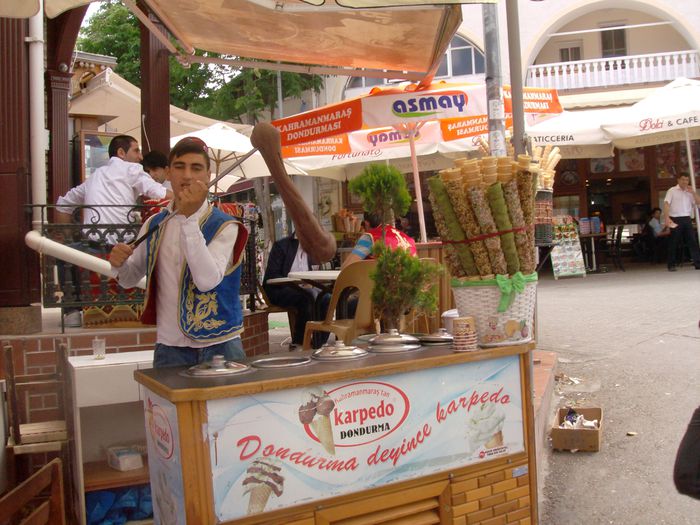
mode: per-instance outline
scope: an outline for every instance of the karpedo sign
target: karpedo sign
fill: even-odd
[[[388,484],[476,463],[496,457],[524,451],[523,410],[518,355],[494,360],[457,365],[344,383],[330,384],[207,402],[208,422],[207,430],[212,470],[215,511],[218,519],[223,521]]]

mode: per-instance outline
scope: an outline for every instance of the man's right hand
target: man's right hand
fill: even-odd
[[[109,261],[112,267],[119,268],[123,265],[126,260],[133,254],[133,249],[130,245],[122,243],[117,243],[113,248],[109,255]]]

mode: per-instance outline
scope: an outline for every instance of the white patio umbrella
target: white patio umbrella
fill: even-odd
[[[212,180],[241,156],[253,149],[250,139],[232,127],[224,123],[217,123],[198,131],[173,137],[169,140],[172,148],[179,140],[188,137],[195,137],[201,139],[208,146],[212,172],[211,176]],[[246,179],[269,176],[270,173],[261,155],[257,152],[238,167],[215,184],[214,192],[225,191],[233,184],[242,178]],[[288,174],[293,175],[307,174],[288,162],[285,162]]]
[[[550,145],[559,147],[562,158],[600,158],[613,156],[613,147],[611,138],[601,129],[601,122],[612,122],[620,108],[601,109],[574,111],[565,111],[544,121],[526,127],[527,136],[531,139],[533,146],[543,146]]]
[[[614,114],[614,119],[603,123],[602,127],[617,148],[626,149],[681,141],[685,141],[687,150],[691,185],[695,193],[696,187],[694,164],[690,139],[700,139],[700,81],[684,78],[679,78],[656,90],[634,105],[621,109]],[[700,228],[697,235],[700,241]]]
[[[390,127],[360,130],[334,137],[300,145],[283,147],[283,156],[289,160],[297,167],[307,171],[309,175],[318,176],[344,181],[358,175],[367,164],[385,162],[393,165],[405,172],[412,172],[411,149],[406,135]],[[442,169],[453,166],[453,158],[460,155],[464,156],[466,152],[478,149],[478,136],[445,141],[438,122],[427,122],[414,139],[415,153],[426,165],[422,166],[423,170]]]

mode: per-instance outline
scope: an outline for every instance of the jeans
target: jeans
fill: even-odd
[[[227,361],[241,361],[246,358],[242,345],[241,338],[237,337],[233,339],[206,347],[200,348],[170,346],[160,343],[156,343],[155,348],[153,364],[154,368],[160,368],[182,366],[193,366],[200,363],[210,361],[214,355],[223,355]]]

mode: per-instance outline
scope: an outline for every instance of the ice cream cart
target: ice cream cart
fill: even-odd
[[[404,517],[421,518],[410,523],[537,523],[537,500],[531,383],[531,352],[534,342],[471,352],[453,352],[449,346],[424,346],[408,352],[370,353],[355,360],[308,360],[309,353],[284,354],[299,357],[294,366],[250,366],[235,374],[192,377],[179,368],[137,370],[134,377],[144,388],[149,464],[155,523],[169,524],[260,523],[313,524],[356,523],[384,523]]]

